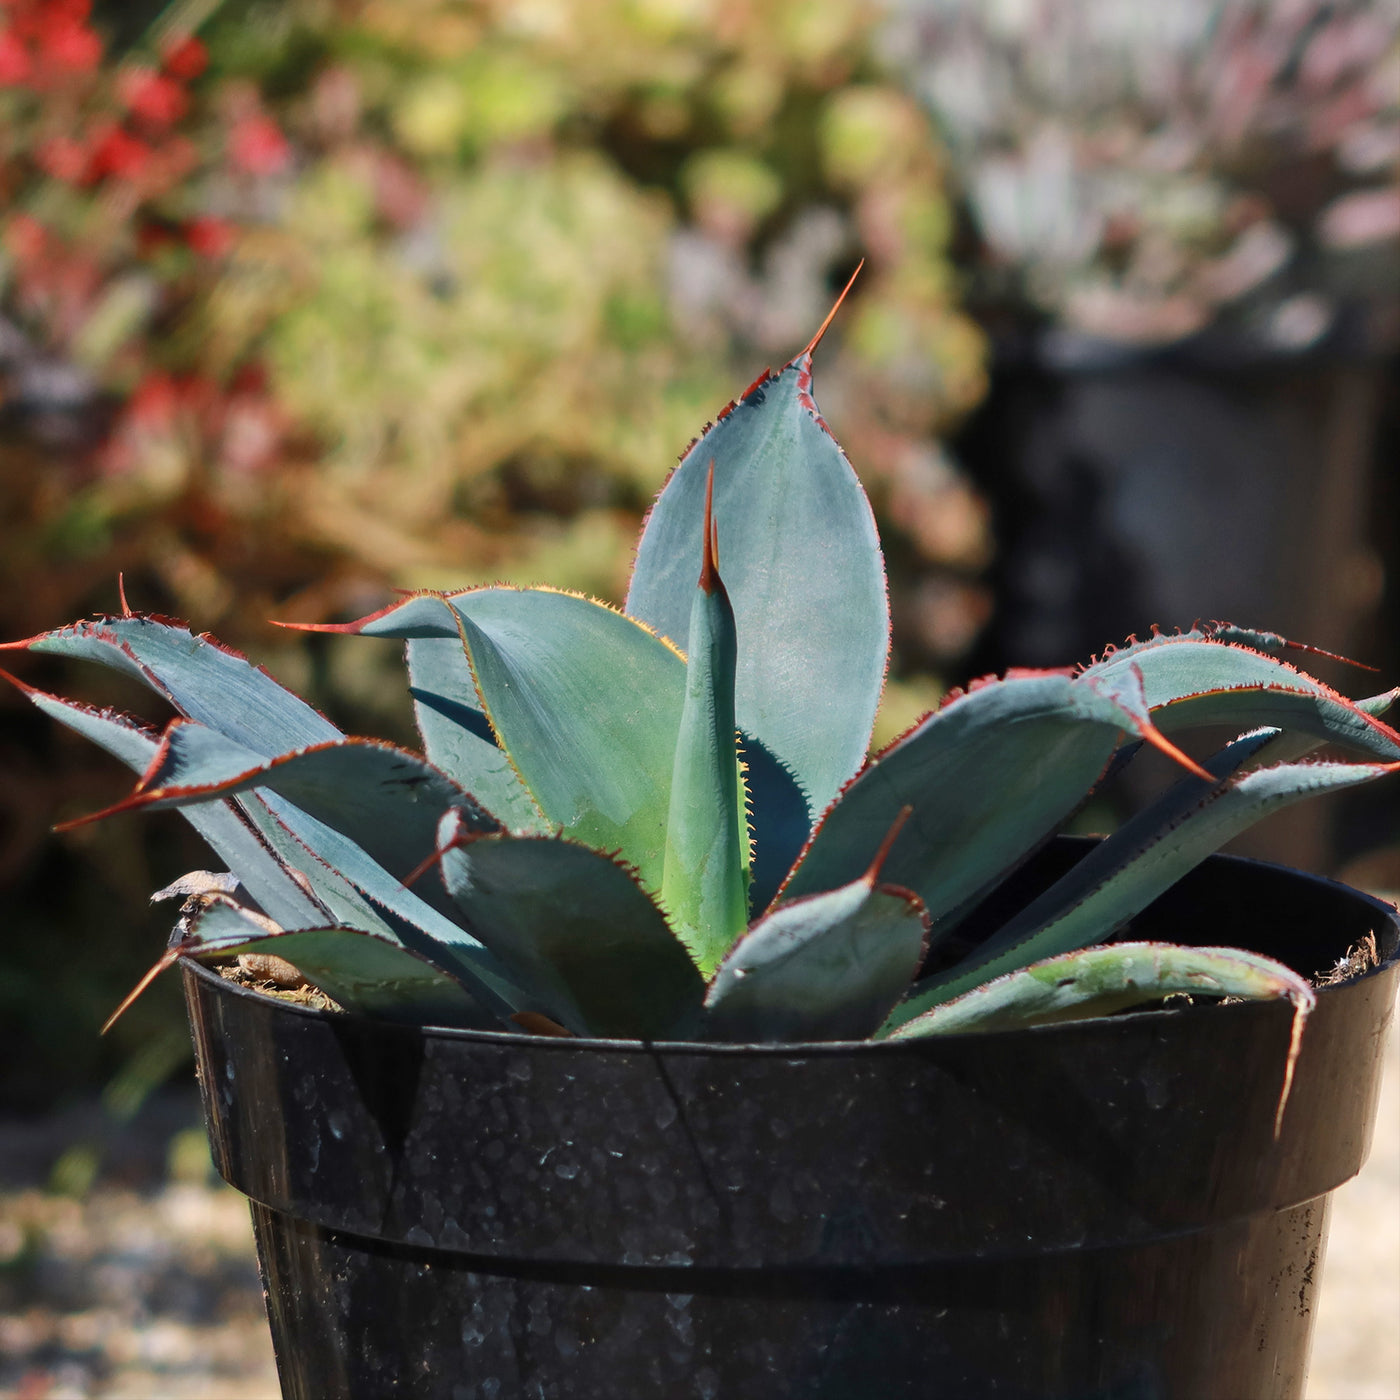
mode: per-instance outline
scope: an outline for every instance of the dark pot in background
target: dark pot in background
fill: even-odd
[[[1056,667],[1152,627],[1188,627],[1198,617],[1260,627],[1368,662],[1390,677],[1400,666],[1400,474],[1400,418],[1392,388],[1398,368],[1393,339],[1337,333],[1307,352],[1287,353],[1256,337],[1219,327],[1169,346],[1141,349],[1060,330],[1001,327],[988,396],[953,444],[957,456],[992,507],[998,551],[991,578],[996,600],[992,622],[959,674],[1000,673],[1010,666]],[[1360,851],[1397,827],[1396,794],[1370,789],[1294,806],[1241,840],[1236,849],[1315,871],[1335,870],[1335,848]],[[1322,675],[1352,695],[1371,678],[1322,664]]]
[[[1241,942],[1314,974],[1374,931],[1382,967],[1322,991],[1305,1035],[1280,1140],[1272,1132],[1292,1018],[1286,1003],[1208,1005],[1016,1032],[883,1045],[752,1047],[653,1046],[402,1028],[302,1009],[242,990],[194,964],[184,974],[214,1158],[224,1177],[250,1197],[284,1396],[307,1400],[408,1395],[423,1400],[828,1397],[1023,1397],[1027,1400],[1198,1400],[1201,1396],[1299,1397],[1326,1230],[1327,1194],[1363,1164],[1379,1085],[1379,1056],[1400,976],[1400,921],[1391,907],[1335,884],[1252,862],[1214,857],[1135,921],[1133,935],[1201,944]],[[1021,896],[1078,854],[1059,842],[1024,871]]]

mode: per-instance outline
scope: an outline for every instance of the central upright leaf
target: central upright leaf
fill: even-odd
[[[750,773],[770,772],[779,781],[753,784],[754,826],[761,831],[795,827],[782,807],[793,802],[792,780],[800,791],[804,820],[793,835],[799,849],[807,830],[865,759],[888,652],[888,610],[884,570],[873,515],[858,479],[816,410],[811,394],[810,348],[775,375],[764,377],[723,413],[682,459],[653,507],[641,538],[626,611],[680,643],[687,635],[695,589],[695,561],[701,556],[708,463],[714,461],[714,516],[724,548],[725,576],[737,626],[736,716]],[[753,901],[760,907],[774,886],[762,867],[766,856],[785,869],[797,851],[767,852],[759,844]]]
[[[736,648],[733,610],[717,567],[717,548],[711,512],[713,468],[706,503],[706,533],[702,564],[689,624],[686,693],[675,756],[661,901],[674,927],[704,973],[712,972],[747,925],[749,836],[736,747],[734,703]]]

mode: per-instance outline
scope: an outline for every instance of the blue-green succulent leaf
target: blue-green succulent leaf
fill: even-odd
[[[452,968],[497,1015],[505,1016],[517,1008],[523,995],[497,962],[467,931],[401,884],[401,874],[392,874],[347,836],[293,804],[269,786],[234,795],[231,800],[205,795],[171,799],[226,861],[253,898],[274,921],[288,928],[319,926],[329,916],[342,924],[397,940]],[[136,766],[143,753],[138,726],[42,696],[46,708]],[[267,774],[256,754],[191,722],[176,722],[172,729],[204,754],[200,762],[212,762],[216,753],[231,767]],[[297,794],[337,818],[336,807],[311,783]],[[150,760],[142,771],[161,760],[164,744],[148,733]],[[287,769],[272,764],[272,781],[279,782]],[[431,837],[423,854],[431,855],[436,847]]]
[[[321,877],[328,874],[360,897],[343,917],[333,905],[337,919],[395,939],[458,976],[477,999],[503,1019],[526,1004],[529,992],[473,934],[404,884],[340,831],[305,812],[271,789],[261,789],[250,795],[254,802],[262,804],[286,841],[289,836],[311,860],[307,874],[317,892],[322,894]]]
[[[1216,725],[1250,729],[1266,725],[1355,749],[1387,762],[1400,760],[1400,735],[1371,712],[1312,677],[1266,654],[1192,633],[1158,637],[1111,652],[1079,674],[1112,694],[1127,682],[1140,687],[1157,726],[1167,734],[1189,728]]]
[[[134,615],[86,620],[9,646],[93,661],[134,677],[171,703],[181,715],[199,722],[254,751],[267,756],[344,737],[335,726],[242,655],[208,637],[193,635],[185,625],[152,616]]]
[[[640,624],[590,599],[555,591],[491,589],[451,597],[459,612],[483,706],[495,732],[546,818],[575,840],[603,851],[617,851],[649,892],[661,888],[676,743],[684,700],[685,664],[680,655]]]
[[[1104,660],[1127,653],[1136,654],[1181,641],[1208,641],[1233,645],[1272,655],[1299,653],[1318,656],[1367,670],[1375,669],[1335,653],[1307,644],[1299,643],[1274,632],[1238,626],[1224,621],[1198,621],[1192,628],[1168,634],[1155,627],[1150,636],[1141,642],[1133,636],[1125,646],[1110,649],[1105,653]]]
[[[1021,914],[955,966],[920,983],[890,1019],[897,1025],[998,975],[1058,954],[1104,941],[1207,856],[1266,814],[1306,797],[1371,781],[1400,766],[1380,764],[1298,763],[1253,770],[1212,784],[1185,778],[1153,805],[1104,841]],[[1268,736],[1255,735],[1239,741],[1213,760],[1224,775],[1250,756]]]
[[[444,592],[426,591],[410,595],[357,621],[337,624],[294,625],[296,630],[404,640],[415,717],[427,757],[496,815],[509,829],[519,832],[544,832],[550,827],[496,738],[482,706],[460,625]]]
[[[1386,762],[1400,761],[1400,734],[1380,719],[1396,692],[1358,702],[1309,688],[1266,687],[1212,691],[1168,704],[1155,715],[1159,727],[1167,734],[1204,726],[1269,726],[1300,737],[1310,747],[1330,742]]]
[[[870,856],[904,805],[914,813],[889,854],[884,877],[920,895],[934,923],[1006,871],[1055,830],[1082,801],[1102,773],[1124,732],[1134,732],[1136,719],[1121,703],[1061,673],[1016,673],[952,698],[868,764],[827,814],[783,892],[784,899],[830,890],[858,878]]]
[[[417,724],[427,758],[474,795],[511,830],[518,833],[543,833],[549,826],[504,751],[497,743],[476,693],[474,678],[459,634],[451,636],[411,639],[406,642],[406,659]]]
[[[304,812],[334,827],[398,879],[405,879],[435,852],[438,822],[448,808],[457,808],[468,827],[480,833],[501,830],[500,824],[460,787],[417,755],[378,741],[349,738],[264,759],[198,723],[179,719],[167,726],[157,755],[130,796],[100,816],[133,809],[178,807],[260,788],[277,793]]]
[[[902,1024],[889,1039],[1010,1029],[1106,1015],[1156,1001],[1174,993],[1264,999],[1284,997],[1310,1009],[1316,998],[1307,981],[1282,964],[1261,955],[1237,949],[1188,947],[1158,943],[1121,943],[1072,951],[995,978]]]
[[[327,911],[297,881],[229,801],[215,800],[194,804],[184,809],[182,814],[232,872],[237,875],[249,894],[271,918],[286,927],[322,921]],[[139,722],[116,711],[89,707],[51,695],[8,677],[41,711],[97,744],[139,774],[147,770],[160,753],[161,736]]]
[[[684,697],[685,664],[680,654],[640,624],[591,599],[554,590],[491,587],[444,595],[417,595],[358,622],[316,629],[417,639],[457,637],[467,659],[481,713],[538,810],[550,825],[599,850],[616,850],[636,870],[647,890],[660,890],[675,747]]]
[[[255,793],[230,800],[216,798],[183,805],[179,810],[235,875],[263,911],[284,928],[314,927],[331,917],[358,927],[392,936],[394,927],[346,879],[313,856],[272,814]],[[140,773],[148,771],[161,753],[162,737],[119,712],[97,710],[45,694],[16,682],[41,710],[84,735]],[[257,761],[251,751],[238,749],[247,761]],[[230,740],[218,741],[237,750]]]
[[[1259,767],[1298,760],[1313,752],[1328,741],[1326,734],[1295,726],[1288,729],[1274,729],[1268,742],[1248,759],[1249,767]],[[1375,719],[1384,719],[1400,696],[1400,689],[1353,701],[1358,710]],[[1381,735],[1361,744],[1351,744],[1347,746],[1371,749],[1383,758],[1392,752],[1392,745]],[[1400,752],[1396,752],[1393,757],[1400,758]]]
[[[183,951],[201,960],[224,959],[247,953],[270,954],[283,958],[347,1011],[413,1024],[487,1028],[500,1026],[470,995],[460,981],[421,956],[388,939],[358,930],[334,927],[272,932],[262,929],[232,902],[216,898],[190,920],[189,935],[198,942]]]
[[[841,888],[787,903],[758,921],[721,964],[706,997],[703,1033],[706,1039],[746,1042],[853,1040],[871,1036],[907,989],[922,962],[927,941],[927,920],[921,901],[908,891],[862,879]]]
[[[391,934],[391,926],[342,875],[317,859],[278,821],[255,792],[222,799],[200,801],[179,809],[269,916],[284,927],[308,927],[324,923],[328,918],[376,932]],[[135,721],[111,711],[99,711],[39,692],[10,677],[42,710],[91,739],[139,773],[145,773],[161,753],[161,738]],[[222,735],[214,735],[231,752],[239,752],[248,765],[261,761],[259,754]]]
[[[793,775],[768,750],[741,730],[739,735],[745,791],[748,800],[747,823],[751,838],[749,903],[750,917],[770,905],[812,834],[807,800]]]
[[[712,972],[748,924],[748,832],[738,763],[734,715],[735,633],[733,611],[715,563],[712,534],[707,534],[699,583],[695,590],[688,635],[685,697],[676,745],[667,829],[661,902],[673,928],[705,975]]]
[[[442,833],[442,875],[467,924],[521,982],[539,991],[539,998],[519,1008],[541,1012],[577,1034],[629,1038],[684,1038],[693,1033],[705,986],[691,958],[630,872],[607,856],[566,839],[487,835],[455,845],[460,833],[449,816]]]

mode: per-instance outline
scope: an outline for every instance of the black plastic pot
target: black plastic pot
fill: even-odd
[[[403,1395],[442,1400],[867,1397],[1187,1400],[1300,1396],[1331,1192],[1364,1162],[1378,1088],[1380,1050],[1400,976],[1400,923],[1393,908],[1331,883],[1251,862],[1215,857],[1139,918],[1134,934],[1193,943],[1244,942],[1313,974],[1374,931],[1383,957],[1379,970],[1322,991],[1307,1030],[1279,1140],[1272,1134],[1292,1016],[1285,1003],[1207,1005],[1022,1031],[907,1043],[763,1048],[566,1041],[502,1034],[407,1029],[296,1008],[240,989],[195,964],[184,969],[211,1140],[220,1172],[250,1198],[284,1396],[307,1400]],[[1075,854],[1061,844],[1026,872],[1032,885]]]

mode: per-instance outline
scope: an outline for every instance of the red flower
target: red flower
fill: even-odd
[[[90,72],[97,68],[102,56],[102,42],[98,35],[75,15],[56,8],[43,15],[42,22],[37,32],[42,60],[47,65],[59,70],[75,73]]]
[[[185,81],[193,80],[203,72],[209,60],[205,46],[196,38],[187,35],[176,39],[166,49],[163,56],[165,71],[173,77]]]
[[[230,251],[235,241],[234,228],[225,221],[209,216],[199,216],[189,222],[184,228],[184,236],[187,246],[198,255],[213,259],[222,257]]]
[[[147,168],[151,155],[150,147],[119,127],[110,130],[100,139],[93,153],[89,176],[94,179],[111,176],[121,179],[134,179]]]
[[[88,19],[92,9],[91,0],[36,0],[40,9],[45,9],[52,15],[58,15],[68,22],[75,24],[80,24]]]
[[[47,138],[35,150],[35,160],[42,170],[54,178],[71,184],[81,181],[88,171],[90,154],[85,145],[69,137],[60,135]]]
[[[8,30],[0,31],[0,86],[9,86],[21,84],[29,77],[32,66],[28,51],[18,38]]]
[[[120,83],[121,97],[133,114],[156,126],[167,126],[179,120],[188,109],[189,100],[180,84],[168,77],[148,69],[134,69],[123,73]]]
[[[132,423],[147,427],[166,427],[173,421],[181,397],[179,387],[171,376],[161,371],[151,371],[142,379],[126,405],[126,416]]]
[[[247,173],[257,175],[273,174],[285,168],[291,157],[290,145],[278,126],[267,115],[255,114],[240,119],[230,133],[228,143],[229,156],[234,165]]]

